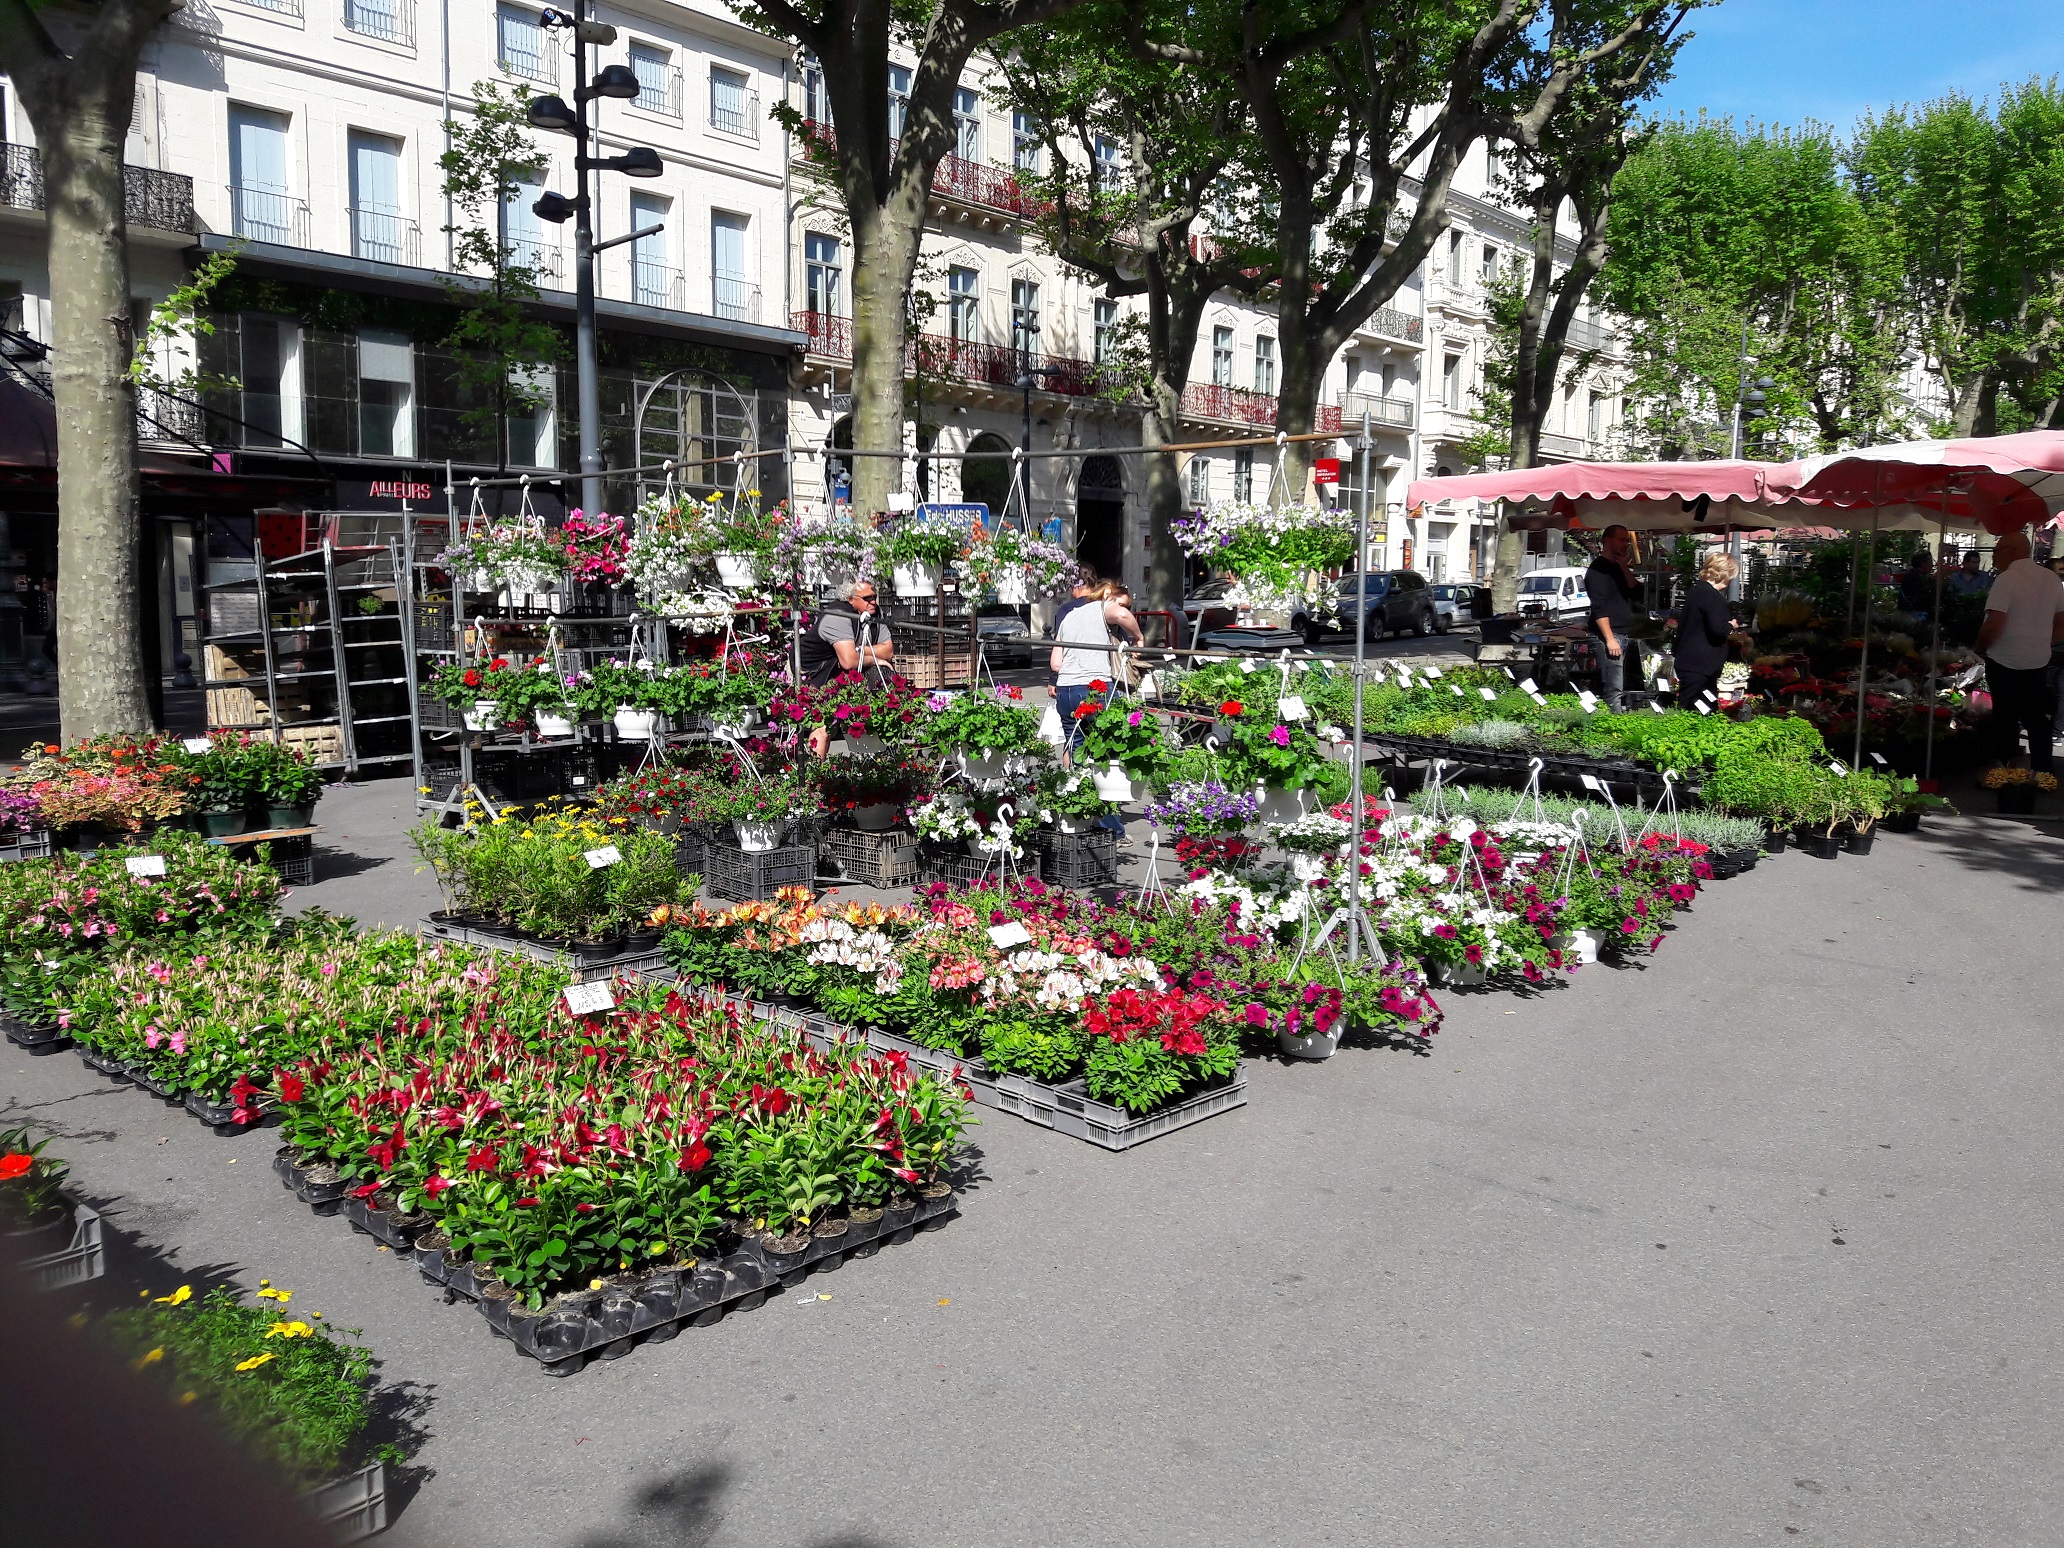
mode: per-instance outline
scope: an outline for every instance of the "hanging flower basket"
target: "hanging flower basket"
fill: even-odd
[[[623,706],[616,709],[613,716],[613,724],[618,735],[627,740],[651,740],[656,734],[661,718],[657,711]]]
[[[1092,780],[1098,795],[1103,800],[1113,802],[1130,802],[1134,794],[1132,779],[1123,765],[1113,762],[1102,769],[1092,771]]]
[[[936,565],[915,562],[898,564],[893,567],[891,581],[892,587],[900,597],[915,599],[934,596],[941,583],[941,568]]]
[[[732,825],[740,848],[747,853],[767,853],[779,847],[785,824],[778,820],[754,821],[735,819]]]
[[[727,552],[714,555],[719,585],[735,591],[752,590],[758,583],[758,565],[755,555]]]
[[[500,722],[499,707],[494,700],[477,700],[472,709],[462,712],[465,729],[473,731],[489,731],[497,728]]]

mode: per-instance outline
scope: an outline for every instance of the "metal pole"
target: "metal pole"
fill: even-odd
[[[581,496],[584,510],[592,517],[604,509],[596,332],[593,218],[590,197],[589,145],[588,46],[580,39],[580,26],[588,17],[588,0],[576,0],[575,11],[576,206],[575,249],[576,287],[576,355]]]
[[[1360,846],[1364,825],[1363,802],[1364,757],[1363,740],[1364,716],[1363,696],[1366,649],[1366,614],[1367,532],[1371,489],[1371,418],[1365,404],[1359,440],[1360,486],[1356,525],[1356,613],[1351,758],[1350,823],[1348,891],[1348,963],[1358,962],[1361,944],[1360,887]]]
[[[1729,460],[1738,460],[1740,455],[1743,402],[1747,389],[1749,325],[1745,320],[1739,365],[1737,393],[1733,411]],[[1729,556],[1735,562],[1735,574],[1729,585],[1729,601],[1740,601],[1743,592],[1742,575],[1742,538],[1738,528],[1729,531]]]
[[[1028,373],[1021,381],[1023,392],[1023,413],[1021,442],[1024,458],[1020,460],[1018,470],[1020,512],[1024,531],[1029,536],[1034,529],[1030,517],[1030,460],[1032,449],[1032,416],[1030,404],[1032,378]],[[1106,580],[1113,577],[1099,577]]]
[[[1932,757],[1935,734],[1935,701],[1939,668],[1938,662],[1941,632],[1940,621],[1944,580],[1942,558],[1946,545],[1946,516],[1939,526],[1938,546],[1935,567],[1934,605],[1931,614],[1931,643],[1928,685],[1927,716],[1923,778],[1932,780]]]
[[[1872,576],[1875,566],[1875,549],[1880,507],[1874,507],[1869,549],[1863,575],[1864,593],[1864,614],[1857,688],[1857,718],[1851,764],[1852,769],[1861,765],[1869,648],[1868,635],[1871,621],[1873,594]]]

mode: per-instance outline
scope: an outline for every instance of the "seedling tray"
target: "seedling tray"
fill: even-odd
[[[71,1044],[69,1032],[54,1022],[41,1024],[25,1022],[5,1012],[0,1012],[0,1029],[9,1041],[33,1054],[45,1054],[57,1051]]]
[[[605,981],[624,974],[664,981],[674,976],[662,949],[624,953],[601,959],[523,939],[512,934],[432,920],[425,922],[418,932],[425,938],[450,941],[457,944],[522,956],[563,969],[578,983]]]
[[[387,1523],[385,1463],[376,1462],[357,1472],[304,1491],[301,1502],[328,1529],[336,1542],[348,1543],[359,1541],[385,1530]]]

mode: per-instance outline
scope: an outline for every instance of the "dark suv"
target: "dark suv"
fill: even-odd
[[[1353,633],[1358,590],[1366,599],[1366,633],[1371,640],[1407,630],[1422,636],[1435,632],[1438,624],[1438,611],[1426,578],[1414,571],[1401,570],[1343,576],[1337,583],[1328,614],[1322,617],[1299,614],[1292,622],[1315,645],[1326,628]]]

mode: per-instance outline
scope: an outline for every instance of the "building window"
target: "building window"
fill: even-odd
[[[537,14],[509,6],[500,6],[496,14],[498,67],[507,74],[546,84],[555,84],[557,59]]]
[[[1234,481],[1233,499],[1237,502],[1251,502],[1253,498],[1254,468],[1254,455],[1252,447],[1240,447],[1235,450],[1233,471]]]
[[[1095,155],[1101,171],[1107,176],[1115,175],[1119,166],[1121,150],[1119,143],[1115,138],[1099,134],[1095,141]]]
[[[1118,304],[1114,299],[1100,298],[1094,302],[1093,317],[1093,361],[1099,364],[1106,363],[1115,347],[1118,318]]]
[[[749,90],[750,78],[740,72],[713,66],[710,75],[710,125],[715,129],[744,138],[756,139],[758,115],[757,95]]]
[[[811,59],[805,62],[802,72],[803,116],[807,122],[828,126],[832,121],[822,67],[817,61]]]
[[[344,0],[343,19],[347,30],[410,48],[415,45],[413,0]]]
[[[1451,230],[1449,234],[1448,250],[1447,275],[1449,286],[1459,288],[1463,282],[1464,260],[1464,236],[1460,230]]]
[[[891,140],[901,138],[907,122],[911,73],[908,68],[891,64],[888,69],[888,129]]]
[[[948,325],[950,337],[960,342],[971,343],[979,340],[979,271],[965,267],[954,267],[949,270],[949,306]]]
[[[551,287],[558,279],[558,252],[555,240],[547,236],[543,221],[535,214],[534,203],[544,191],[543,175],[533,170],[511,170],[506,174],[508,191],[501,210],[501,237],[505,265],[530,269],[534,283]]]
[[[1443,404],[1450,412],[1461,412],[1464,408],[1464,357],[1459,354],[1449,354],[1444,357],[1443,374]]]
[[[1043,168],[1043,143],[1037,120],[1033,115],[1020,111],[1013,114],[1013,165],[1020,171],[1037,175]]]
[[[256,241],[287,245],[306,245],[306,207],[288,195],[288,118],[286,114],[234,105],[229,110],[231,177],[232,230],[235,235]]]
[[[1233,386],[1234,336],[1233,328],[1220,326],[1214,328],[1213,335],[1211,365],[1211,383],[1217,387],[1229,387]]]
[[[414,455],[413,396],[414,379],[411,342],[406,334],[379,330],[363,330],[358,336],[359,453],[364,456],[410,457]]]
[[[1031,279],[1013,279],[1011,290],[1011,349],[1019,355],[1028,358],[1037,356],[1040,349],[1040,285]]]
[[[954,119],[956,135],[956,152],[963,160],[976,161],[981,160],[981,118],[980,97],[976,91],[963,87],[956,89],[954,99]]]
[[[1592,390],[1588,395],[1587,416],[1587,440],[1595,445],[1602,440],[1604,430],[1608,400],[1605,395]]]
[[[350,209],[353,256],[394,264],[414,264],[414,223],[403,220],[400,203],[402,143],[388,137],[355,130],[347,135],[350,164]]]
[[[748,216],[716,209],[711,216],[711,242],[714,315],[740,321],[756,321],[757,287],[751,283],[747,252]]]
[[[1481,257],[1481,268],[1482,282],[1487,286],[1494,284],[1497,278],[1500,258],[1499,249],[1487,241],[1483,246]]]
[[[632,298],[637,304],[680,310],[679,274],[670,261],[671,249],[668,232],[670,201],[661,195],[633,194],[631,198],[631,228],[635,231],[655,226],[661,229],[639,237],[631,244]]]
[[[806,307],[809,312],[830,316],[843,315],[843,278],[842,245],[837,237],[809,231],[805,237],[805,279]]]
[[[660,46],[634,41],[629,48],[629,63],[640,89],[632,104],[649,112],[677,119],[681,116],[679,71],[672,64],[670,51]]]
[[[1276,364],[1275,341],[1272,337],[1258,336],[1255,345],[1254,372],[1254,390],[1258,393],[1273,396],[1276,390]]]
[[[1208,458],[1201,454],[1191,455],[1188,465],[1189,501],[1194,506],[1208,505],[1210,500],[1210,463]]]

